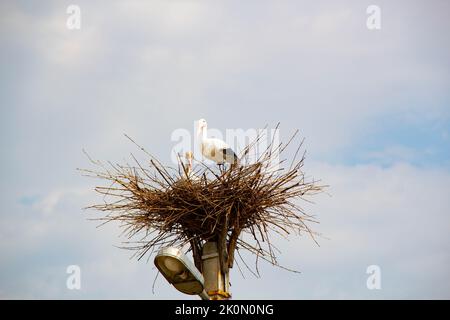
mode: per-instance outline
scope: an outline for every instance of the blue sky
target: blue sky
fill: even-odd
[[[253,1],[243,3],[238,1],[76,1],[2,1],[0,5],[0,103],[1,185],[0,238],[0,298],[92,298],[185,299],[159,277],[153,295],[151,286],[156,273],[152,262],[129,260],[131,253],[117,248],[124,239],[117,224],[98,229],[90,219],[97,213],[80,209],[100,200],[92,190],[96,182],[81,176],[76,168],[90,166],[81,149],[85,148],[94,158],[121,162],[137,149],[122,136],[127,133],[162,160],[169,163],[172,131],[181,128],[192,130],[194,119],[207,118],[210,127],[218,130],[260,128],[281,122],[281,134],[285,137],[298,128],[307,148],[306,173],[330,185],[329,193],[313,198],[315,204],[304,207],[319,218],[320,248],[306,237],[291,237],[290,241],[274,238],[282,250],[280,262],[303,272],[297,275],[263,264],[261,280],[247,272],[244,280],[236,269],[232,271],[232,293],[236,299],[253,298],[376,298],[450,298],[449,274],[450,254],[449,228],[450,146],[450,44],[447,36],[449,3],[437,1],[314,1]],[[66,289],[66,266],[78,264],[82,271],[82,290]],[[373,264],[381,266],[382,290],[366,289],[366,267]],[[366,8],[373,3],[381,7],[381,30],[366,29]],[[80,5],[81,30],[66,29],[67,5]],[[276,296],[266,288],[284,287]]]
[[[326,160],[345,164],[354,165],[364,163],[376,163],[383,166],[389,166],[399,161],[407,162],[419,167],[435,167],[448,168],[450,156],[449,139],[449,135],[450,124],[448,119],[428,119],[424,118],[414,119],[409,119],[407,114],[393,114],[383,115],[374,120],[374,124],[368,127],[366,131],[350,146],[346,148],[339,154],[325,154]]]

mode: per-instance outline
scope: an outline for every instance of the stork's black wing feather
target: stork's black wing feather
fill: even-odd
[[[230,163],[233,164],[237,163],[239,159],[238,158],[235,152],[230,148],[224,148],[226,149],[222,149],[224,162]]]

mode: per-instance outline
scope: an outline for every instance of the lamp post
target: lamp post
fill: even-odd
[[[229,272],[223,274],[221,270],[217,242],[209,241],[204,244],[202,251],[202,256],[204,283],[205,290],[208,294],[211,300],[220,300],[229,299],[231,296],[229,292]]]
[[[204,300],[217,300],[228,299],[231,297],[229,293],[229,273],[225,274],[221,272],[217,243],[211,241],[205,243],[202,250],[202,262],[203,276],[200,272],[190,260],[184,255],[180,249],[173,247],[162,248],[155,257],[154,262],[157,268],[166,279],[170,283],[180,292],[191,295],[198,295]]]

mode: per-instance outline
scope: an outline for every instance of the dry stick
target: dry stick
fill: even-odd
[[[237,260],[236,259],[236,264],[241,275],[245,280],[244,272],[243,274],[243,272]]]
[[[240,254],[239,250],[237,250],[238,255],[241,260],[247,269],[257,278],[259,278],[259,275],[254,272],[253,271],[247,264]]]
[[[165,168],[158,159],[145,150],[144,148],[139,145],[130,137],[128,135],[124,133],[125,138],[126,137],[132,142],[145,153],[153,159],[164,171],[167,175],[169,178],[170,176],[170,175]],[[153,162],[152,164],[154,165]]]
[[[228,265],[228,258],[227,245],[228,221],[228,216],[231,211],[232,207],[231,205],[228,211],[228,214],[226,213],[223,218],[223,224],[220,231],[219,230],[218,239],[218,245],[219,257],[220,265],[222,273],[227,274],[229,270]]]

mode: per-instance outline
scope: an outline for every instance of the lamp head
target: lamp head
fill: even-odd
[[[180,249],[172,247],[166,247],[168,248],[163,248],[159,251],[154,260],[155,265],[168,282],[172,284],[176,289],[186,294],[195,295],[202,295],[204,288],[204,280],[202,275],[198,269],[193,264],[181,251]]]

